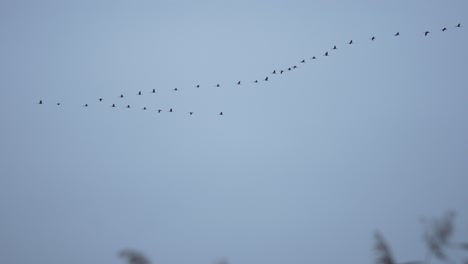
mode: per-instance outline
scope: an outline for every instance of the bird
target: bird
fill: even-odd
[[[461,26],[460,22],[456,27],[461,27]]]
[[[112,107],[116,107],[115,104],[112,104],[111,108]]]
[[[158,113],[161,113],[162,110],[160,109],[158,109]]]
[[[258,83],[258,80],[255,80],[254,83]]]
[[[141,110],[147,110],[147,108],[145,107]]]
[[[268,81],[268,75],[264,80],[264,81]]]
[[[129,106],[128,104],[126,108],[130,108],[130,104]]]
[[[241,81],[238,81],[237,85],[240,85],[241,83]]]
[[[427,31],[425,32],[425,36],[426,36],[431,32]]]
[[[294,64],[293,69],[296,69],[298,67],[295,65]]]
[[[153,88],[152,93],[156,93],[155,88],[154,90]]]
[[[88,104],[85,104],[84,107],[88,107]]]
[[[223,112],[220,112],[219,115],[223,115]]]
[[[102,102],[103,98],[99,98],[99,101]]]
[[[60,103],[57,103],[57,106],[60,106]]]
[[[315,60],[316,58],[314,55],[311,59]]]
[[[178,91],[178,88],[174,88],[173,91]]]
[[[39,104],[43,104],[42,100],[41,100],[37,103]]]
[[[138,95],[141,95],[142,94],[140,90],[138,93]]]
[[[189,112],[190,115],[193,115],[193,112]]]
[[[393,36],[399,36],[401,34],[399,32],[395,32],[397,33]]]
[[[324,55],[324,56],[328,56],[328,52],[327,51]]]
[[[373,42],[375,39],[374,35],[371,39]]]
[[[353,44],[353,40],[350,40],[348,44],[350,45]]]
[[[122,95],[121,93],[120,98],[124,98],[123,93]]]
[[[200,88],[200,85],[196,85],[196,88]]]
[[[280,74],[283,74],[284,71],[282,70],[281,69]]]
[[[305,62],[304,58],[301,62],[301,63],[305,63]]]
[[[290,68],[289,66],[288,71],[291,71],[291,67]]]
[[[336,44],[333,48],[333,50],[336,50],[337,49]]]
[[[173,112],[173,109],[171,107],[170,110],[167,112]]]
[[[272,74],[276,74],[276,70],[275,69],[272,73]]]
[[[443,32],[447,30],[447,28],[445,26],[442,30]]]

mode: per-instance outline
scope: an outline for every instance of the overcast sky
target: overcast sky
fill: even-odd
[[[158,264],[210,264],[224,257],[232,264],[373,263],[373,231],[381,230],[399,261],[424,258],[426,252],[422,239],[421,217],[437,217],[450,209],[457,211],[457,239],[468,239],[468,74],[468,4],[467,0],[355,1],[308,0],[172,1],[135,1],[105,0],[55,1],[0,0],[0,263],[29,264],[82,264],[123,263],[116,253],[123,248],[137,248]],[[272,73],[295,65],[299,67],[281,75]]]

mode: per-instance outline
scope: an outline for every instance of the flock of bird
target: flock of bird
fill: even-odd
[[[289,67],[286,69],[278,70],[274,70],[270,73],[274,75],[279,74],[281,75],[287,71],[291,71],[299,67],[295,66]],[[430,31],[425,31],[423,36],[427,37],[430,33]],[[269,76],[267,76],[262,80],[265,82],[269,81]],[[158,115],[164,111],[161,109],[156,109]],[[156,89],[152,89],[149,93],[156,94]],[[45,104],[43,100],[39,100],[38,104],[41,105]],[[115,108],[117,107],[115,103],[111,103],[110,107]],[[461,23],[458,23],[454,28],[461,28]],[[326,51],[323,56],[328,57],[330,52]],[[400,32],[395,32],[394,37],[400,36]],[[373,36],[370,39],[371,41],[375,41],[377,37]],[[447,31],[446,26],[440,30],[443,32]],[[352,45],[354,40],[350,40],[347,45]],[[101,103],[105,99],[101,98],[96,99]],[[171,108],[166,112],[171,113],[175,111]],[[178,92],[180,90],[177,88],[171,89],[175,92]],[[136,94],[139,96],[143,95],[142,91],[140,91]],[[318,57],[314,56],[309,59],[316,60]],[[126,98],[122,93],[118,98]],[[193,115],[195,112],[191,111],[186,114]],[[299,62],[302,63],[306,63],[305,58]],[[236,85],[240,85],[243,83],[239,80]],[[336,44],[331,50],[337,50]],[[82,106],[85,107],[91,106],[87,103]],[[129,105],[123,107],[129,109],[132,107]],[[219,83],[214,86],[217,87],[222,87]],[[198,83],[197,85],[193,87],[199,88],[201,87]],[[143,107],[142,110],[148,110],[148,107]],[[61,103],[59,102],[55,104],[60,107]],[[218,113],[221,117],[223,113],[222,111]],[[258,83],[258,80],[254,80],[253,83]]]

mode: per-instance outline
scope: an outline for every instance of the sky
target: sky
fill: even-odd
[[[67,1],[0,0],[0,263],[30,264],[125,263],[116,253],[129,247],[143,252],[155,264],[211,264],[224,257],[230,264],[279,263],[374,263],[373,234],[378,230],[384,235],[398,261],[423,259],[427,251],[422,240],[422,218],[438,217],[448,210],[457,211],[455,241],[468,239],[468,161],[468,88],[468,42],[467,1],[412,0],[384,1],[367,0],[345,1],[320,0],[266,1],[149,1],[97,0]],[[280,74],[271,74],[295,65],[299,68]]]

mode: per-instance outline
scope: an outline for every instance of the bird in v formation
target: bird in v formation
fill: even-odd
[[[288,66],[287,70],[290,71],[297,68],[297,66],[293,66],[292,68]],[[428,36],[430,33],[430,31],[425,31],[423,36]],[[377,37],[373,36],[372,36],[370,40],[375,42],[376,38]],[[440,30],[443,32],[447,31],[447,27],[444,27]],[[400,32],[396,32],[393,36],[400,36]],[[458,23],[455,27],[460,28],[462,23]],[[42,100],[39,100],[38,104],[42,105],[43,104],[44,104]],[[337,50],[337,46],[335,44],[332,49],[333,50]],[[329,51],[325,52],[324,56],[329,56]],[[152,89],[150,93],[156,93],[156,89]],[[349,45],[353,44],[353,39],[348,42]],[[269,77],[268,76],[263,80],[268,82],[269,78]],[[98,98],[99,102],[101,102],[105,99],[102,98]],[[137,95],[142,95],[142,91],[138,91]],[[179,91],[179,89],[174,87],[173,91]],[[280,70],[280,74],[284,74],[284,70]],[[237,85],[241,85],[241,81],[237,81]],[[124,97],[123,93],[118,97],[123,98],[125,98]],[[89,105],[84,103],[83,107],[88,107]],[[314,55],[311,59],[315,60],[317,59]],[[273,74],[277,74],[276,70],[275,69],[272,73]],[[220,87],[222,86],[218,83],[215,87]],[[306,63],[304,59],[299,62],[304,63]],[[56,103],[57,107],[61,105],[61,103]],[[117,106],[114,104],[110,106],[114,108]],[[195,88],[200,88],[200,85],[196,85]],[[169,111],[169,112],[173,112],[172,107]],[[158,113],[159,113],[163,110],[158,109]],[[258,83],[258,80],[255,80],[254,83]],[[130,108],[130,104],[129,106],[128,104],[126,108]],[[147,110],[146,106],[145,108],[144,106],[143,110]],[[219,115],[223,115],[223,111],[222,113],[221,111]],[[194,113],[189,111],[190,115]]]

